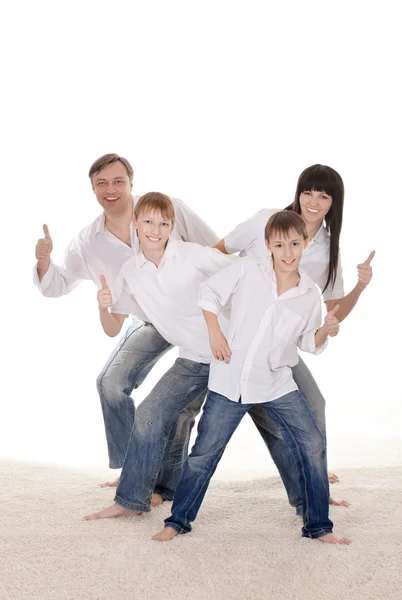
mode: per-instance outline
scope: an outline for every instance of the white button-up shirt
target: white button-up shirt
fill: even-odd
[[[209,389],[237,402],[241,396],[242,403],[261,403],[273,400],[285,394],[298,389],[293,379],[291,368],[299,362],[297,348],[315,354],[321,353],[327,343],[316,349],[315,334],[321,323],[321,304],[319,292],[313,281],[301,269],[299,285],[278,296],[276,276],[273,268],[271,255],[261,259],[243,258],[201,284],[199,307],[218,315],[231,298],[231,317],[226,338],[232,354],[230,364],[212,359],[209,383]]]
[[[141,251],[124,264],[112,295],[114,302],[110,312],[120,314],[132,314],[152,323],[166,341],[179,347],[179,356],[198,362],[209,363],[212,359],[207,327],[201,310],[197,305],[200,284],[210,276],[232,263],[239,261],[238,257],[231,257],[223,254],[218,250],[186,242],[169,240],[162,260],[158,267],[146,258]],[[221,327],[225,328],[225,316],[222,315]]]
[[[70,243],[65,252],[65,261],[62,267],[56,265],[51,261],[48,270],[40,283],[36,266],[34,270],[34,281],[44,296],[53,297],[59,297],[70,292],[83,280],[92,280],[98,288],[100,284],[100,275],[104,274],[109,287],[113,287],[123,264],[139,250],[138,237],[135,230],[131,225],[131,247],[123,242],[105,228],[105,216],[103,212],[96,220],[82,230]],[[193,242],[208,246],[214,245],[218,240],[218,236],[211,230],[207,224],[179,199],[171,198],[174,204],[176,220],[175,226],[170,238]],[[134,196],[134,205],[137,201],[140,196]]]
[[[247,220],[241,223],[232,231],[224,237],[225,248],[229,253],[239,252],[240,256],[263,257],[270,254],[265,245],[265,227],[269,218],[280,210],[264,208]],[[330,236],[322,224],[317,233],[304,250],[300,266],[317,285],[322,292],[327,280],[330,248]],[[345,294],[343,281],[341,261],[339,257],[336,277],[333,288],[331,282],[322,296],[324,301],[343,298]]]

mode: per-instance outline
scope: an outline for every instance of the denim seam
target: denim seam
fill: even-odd
[[[211,478],[210,475],[219,462],[222,456],[227,445],[226,443],[225,446],[222,451],[211,466],[211,467],[208,472],[208,476],[205,481],[204,484],[199,491],[199,492],[187,510],[185,514],[185,523],[189,523],[187,517],[190,510],[191,510],[198,499],[200,495],[203,491],[205,487],[209,482]]]
[[[161,447],[161,451],[158,457],[154,473],[152,477],[150,488],[155,491],[156,484],[157,482],[157,478],[163,463],[163,459],[169,437],[169,432],[166,432],[166,428],[164,428],[165,434],[165,444]],[[172,500],[169,498],[165,498],[163,494],[158,494],[165,500]],[[174,419],[172,419],[172,427],[174,423]],[[149,501],[151,504],[151,497]]]
[[[165,527],[170,527],[174,529],[180,534],[190,533],[188,532],[190,531],[186,531],[185,528],[183,528],[178,525],[174,522],[167,520],[165,522]]]
[[[151,509],[150,506],[145,507],[138,504],[131,503],[126,501],[116,494],[114,501],[121,506],[127,509],[132,510],[136,512],[150,512]]]
[[[273,407],[271,409],[275,414],[278,419],[283,423],[285,429],[292,438],[303,473],[304,481],[304,487],[305,509],[305,515],[303,515],[304,522],[304,526],[308,525],[308,504],[307,487],[307,483],[306,478],[303,461],[300,453],[298,445],[292,433],[289,429],[287,425]],[[292,451],[294,454],[294,447]]]
[[[154,490],[157,482],[157,477],[163,463],[163,459],[169,437],[169,433],[172,426],[173,428],[175,418],[177,419],[181,411],[179,411],[172,420],[172,424],[168,428],[164,427],[165,435],[165,443],[161,449],[161,450],[152,480],[150,488]],[[199,384],[197,383],[189,388],[186,393],[186,397],[191,393],[197,388]],[[174,493],[172,498],[168,497],[164,497],[164,495],[160,494],[164,500],[172,501],[174,497]],[[184,406],[182,410],[183,410],[194,400],[192,400]],[[198,397],[197,395],[194,399]]]
[[[333,532],[332,528],[330,528],[327,530],[320,528],[320,529],[313,533],[309,532],[308,531],[306,535],[303,531],[303,537],[306,537],[310,539],[317,539]]]

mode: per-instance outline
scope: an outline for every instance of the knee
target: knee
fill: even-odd
[[[115,404],[119,402],[123,388],[122,384],[117,377],[113,375],[113,371],[109,369],[103,371],[97,376],[96,382],[97,390],[101,400],[106,400],[110,404]]]
[[[140,404],[136,410],[135,425],[136,432],[140,435],[162,436],[165,432],[166,436],[171,428],[171,422],[168,415],[164,415],[162,411],[153,410],[153,407],[147,407],[142,404]]]
[[[326,452],[326,441],[322,433],[317,429],[311,437],[309,441],[309,451],[316,456],[320,456]]]

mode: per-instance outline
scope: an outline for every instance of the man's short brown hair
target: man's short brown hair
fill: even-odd
[[[134,207],[134,216],[136,220],[139,218],[139,214],[147,210],[158,210],[166,220],[170,220],[174,225],[175,219],[175,211],[173,203],[169,196],[158,192],[149,192],[139,198]]]
[[[282,210],[271,216],[266,225],[265,230],[265,240],[268,241],[276,234],[281,234],[288,238],[290,230],[294,230],[306,240],[307,240],[308,236],[305,223],[300,215],[290,210]]]
[[[95,161],[90,168],[89,173],[89,177],[92,183],[92,177],[101,170],[108,165],[117,162],[121,162],[126,169],[130,182],[132,183],[134,175],[133,169],[131,165],[127,159],[119,155],[114,153],[110,153],[102,156]]]

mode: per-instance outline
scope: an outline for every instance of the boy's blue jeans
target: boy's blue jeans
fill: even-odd
[[[139,387],[159,359],[172,347],[158,332],[152,324],[142,322],[134,317],[131,323],[115,348],[97,379],[97,387],[100,398],[104,421],[110,468],[122,468],[132,432],[135,414],[135,406],[130,394],[135,389]],[[185,461],[188,454],[188,447],[191,431],[206,394],[206,388],[202,394],[187,406],[180,414],[170,430],[165,452],[155,484],[155,490],[165,491],[167,498],[172,499]]]
[[[191,407],[193,402],[199,403],[198,412],[207,392],[210,365],[179,358],[159,381],[144,401],[138,406],[115,498],[115,502],[126,508],[140,512],[150,511],[151,497],[153,492],[159,493],[164,499],[173,499],[177,483],[175,480],[174,488],[168,486],[165,480],[163,484],[158,477],[165,455],[165,467],[169,467],[170,460],[175,466],[174,471],[179,479],[184,462],[181,448],[177,455],[173,452],[166,458],[165,449],[172,427],[175,423],[180,412]]]
[[[101,402],[109,455],[109,464],[111,468],[122,468],[127,452],[128,462],[126,468],[135,476],[135,467],[129,464],[129,457],[134,455],[130,449],[135,433],[133,429],[135,409],[131,394],[134,389],[138,388],[156,363],[172,347],[151,325],[134,318],[97,379],[97,386]],[[155,481],[155,491],[159,491],[166,499],[172,499],[186,459],[190,435],[196,417],[201,407],[206,391],[205,386],[200,395],[188,403],[178,416],[171,429],[167,440],[165,452],[160,464],[160,470]],[[278,469],[286,489],[290,504],[302,513],[302,500],[298,481],[297,468],[293,454],[283,438],[282,432],[259,405],[255,405],[251,408],[250,413]],[[325,401],[315,381],[305,363],[300,359],[298,365],[292,368],[293,377],[299,389],[306,399],[320,430],[325,438]],[[164,397],[159,397],[159,403],[164,404]],[[155,401],[153,390],[149,396]]]
[[[259,405],[282,433],[284,441],[291,450],[297,467],[299,487],[301,491],[304,524],[302,530],[303,537],[317,538],[332,532],[333,525],[328,515],[329,509],[329,488],[326,464],[326,447],[325,440],[319,429],[305,400],[298,390],[274,400]],[[196,517],[205,495],[211,478],[230,439],[243,417],[253,405],[234,402],[219,394],[210,391],[208,395],[198,427],[198,436],[184,467],[182,477],[177,488],[172,508],[172,515],[165,521],[165,525],[173,527],[180,533],[191,532],[191,523]]]

